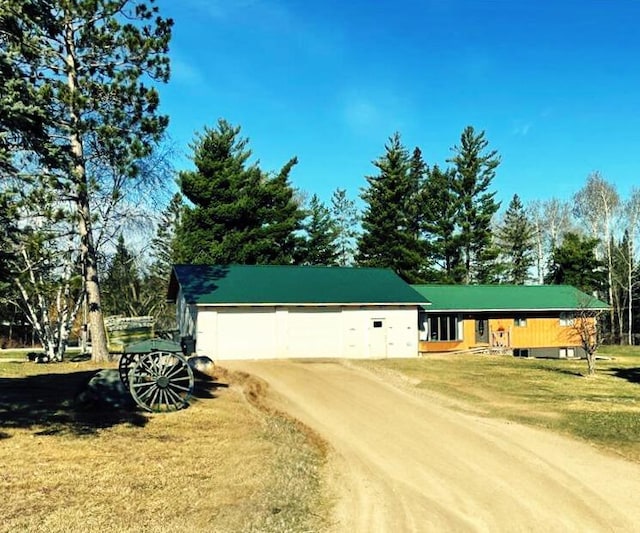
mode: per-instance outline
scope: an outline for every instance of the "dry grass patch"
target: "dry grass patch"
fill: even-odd
[[[502,356],[469,355],[427,356],[419,359],[401,360],[367,361],[360,363],[377,372],[398,372],[405,376],[405,381],[424,393],[436,393],[447,398],[451,406],[491,416],[499,417],[550,429],[584,439],[602,448],[640,463],[640,349],[607,347],[600,352],[611,359],[597,361],[597,375],[588,378],[586,361],[525,359]]]
[[[230,385],[229,389],[209,384],[187,410],[166,414],[118,413],[77,413],[72,402],[77,386],[96,370],[89,364],[36,365],[0,363],[0,491],[3,496],[1,531],[93,532],[156,531],[224,532],[245,531],[321,531],[329,510],[321,482],[321,470],[324,460],[323,450],[318,448],[316,437],[280,414],[257,408],[264,384],[220,371],[219,381]],[[246,398],[243,386],[250,392],[251,404]]]

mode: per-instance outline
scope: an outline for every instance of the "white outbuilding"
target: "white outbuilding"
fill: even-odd
[[[356,358],[418,357],[418,308],[430,302],[390,270],[374,268],[324,267],[319,266],[211,265],[176,265],[173,269],[169,286],[169,300],[176,303],[178,324],[181,336],[194,339],[196,354],[209,356],[215,360],[331,357]]]

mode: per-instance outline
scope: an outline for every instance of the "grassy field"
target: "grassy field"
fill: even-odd
[[[322,441],[303,427],[262,405],[264,385],[251,377],[219,371],[217,381],[200,383],[190,408],[170,414],[151,414],[103,409],[79,409],[73,405],[74,395],[97,369],[90,363],[44,364],[0,362],[0,493],[3,497],[0,531],[53,532],[120,532],[129,531],[252,532],[319,531],[325,526],[330,507],[323,489],[321,473],[325,454]]]
[[[586,440],[603,449],[613,452],[633,461],[640,462],[640,349],[636,347],[603,347],[598,354],[609,359],[599,359],[596,364],[597,374],[587,378],[587,362],[578,360],[556,360],[524,359],[505,356],[465,355],[438,355],[409,360],[364,361],[363,365],[378,371],[396,371],[407,376],[417,388],[435,392],[462,401],[457,405],[462,409],[468,408],[490,416],[498,417],[546,428]]]

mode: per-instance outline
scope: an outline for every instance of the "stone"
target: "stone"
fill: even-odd
[[[104,369],[99,371],[88,381],[86,385],[76,396],[76,405],[87,408],[96,408],[109,407],[115,409],[127,409],[133,407],[135,404],[129,392],[125,387],[120,378],[118,369]]]
[[[195,372],[203,375],[209,378],[215,378],[215,365],[213,360],[207,356],[193,356],[186,359],[191,369]]]

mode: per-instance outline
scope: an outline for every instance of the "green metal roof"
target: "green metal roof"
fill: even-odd
[[[430,311],[525,311],[594,309],[592,310],[608,309],[610,305],[568,285],[413,285],[414,289],[427,298],[432,304],[425,310]]]
[[[226,265],[175,265],[170,280],[168,297],[170,301],[176,301],[179,287],[189,304],[235,305],[269,305],[280,304],[303,305],[323,305],[334,304],[349,305],[382,304],[428,305],[429,301],[417,292],[392,271],[387,269],[309,266]]]

